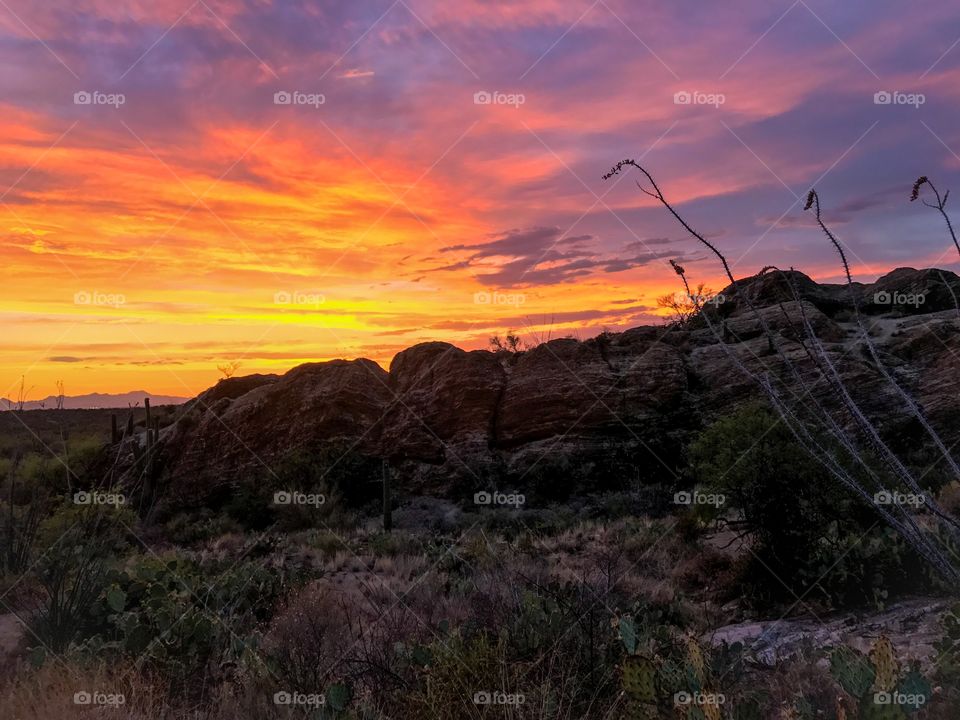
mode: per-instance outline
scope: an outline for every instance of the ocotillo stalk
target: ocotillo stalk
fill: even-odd
[[[116,444],[119,440],[119,433],[117,417],[114,412],[111,416],[111,440],[112,444]]]
[[[150,401],[149,397],[144,397],[145,419],[145,426],[148,430],[152,427],[151,418],[151,414]]]
[[[126,432],[127,438],[132,438],[134,431],[134,420],[132,411],[128,417]]]
[[[391,532],[392,528],[392,515],[390,477],[390,470],[387,461],[385,460],[382,467],[383,477],[382,481],[383,489],[382,499],[383,503],[383,527],[385,532]]]

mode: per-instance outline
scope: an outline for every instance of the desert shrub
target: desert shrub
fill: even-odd
[[[791,433],[770,410],[761,405],[748,405],[711,425],[690,447],[691,464],[696,477],[710,491],[724,495],[728,503],[740,510],[749,530],[772,557],[778,558],[778,564],[788,564],[804,557],[833,522],[848,515],[850,502],[838,484],[796,443]]]
[[[334,557],[337,553],[345,550],[345,541],[339,534],[323,529],[305,531],[307,532],[302,539],[306,546],[317,551],[326,559]]]
[[[257,627],[271,616],[278,599],[290,586],[284,573],[261,562],[241,561],[199,561],[185,554],[172,552],[162,555],[137,555],[107,573],[104,586],[91,611],[93,623],[77,652],[98,656],[111,652],[135,660],[138,666],[158,670],[176,690],[198,691],[206,678],[218,679],[225,664],[250,664],[255,654]]]
[[[31,618],[31,630],[44,646],[56,651],[64,649],[93,621],[92,612],[95,602],[104,590],[110,568],[126,546],[127,526],[133,522],[133,517],[128,511],[110,506],[82,505],[65,505],[41,524],[37,543],[45,549],[36,564],[36,575],[43,592],[43,599]]]
[[[205,508],[195,513],[178,513],[164,524],[164,535],[171,541],[184,546],[188,546],[211,540],[229,533],[238,531],[240,527],[236,520]]]
[[[653,429],[645,426],[640,432],[644,433],[646,445],[635,446],[632,433],[623,428],[624,438],[606,443],[602,450],[570,454],[550,454],[537,458],[528,467],[519,467],[505,479],[507,485],[527,494],[530,506],[544,507],[553,503],[568,502],[573,498],[616,493],[641,493],[649,486],[672,486],[682,466],[682,455],[675,442],[669,439],[666,429]],[[674,463],[675,467],[664,466],[664,458]],[[629,425],[633,421],[628,417],[623,421]]]
[[[324,443],[317,446],[293,453],[282,462],[276,473],[282,477],[295,478],[299,477],[310,478],[323,483],[333,492],[339,493],[348,508],[358,508],[374,503],[379,507],[382,496],[382,460],[364,454],[342,443]]]
[[[466,640],[456,635],[444,644],[439,643],[431,649],[432,664],[426,672],[424,681],[403,698],[403,714],[412,717],[435,717],[442,720],[475,716],[479,712],[474,700],[477,693],[488,693],[494,690],[511,694],[521,692],[514,688],[504,686],[509,670],[505,666],[504,647],[502,642],[493,641],[482,635]]]
[[[531,682],[548,681],[545,662],[553,655],[563,655],[566,670],[594,688],[606,688],[611,681],[607,673],[612,664],[612,638],[610,632],[610,608],[630,602],[617,588],[609,588],[603,578],[559,580],[541,574],[534,564],[513,563],[512,570],[504,572],[498,563],[491,563],[471,579],[470,589],[465,599],[469,608],[469,620],[460,627],[466,638],[473,633],[486,634],[501,641],[504,654],[512,663],[531,663]]]
[[[0,705],[4,717],[20,720],[73,720],[93,717],[124,720],[182,720],[188,716],[170,703],[162,679],[142,675],[111,662],[100,659],[87,663],[76,663],[70,659],[63,662],[50,662],[35,670],[19,673],[0,686]],[[122,696],[122,703],[101,704],[95,708],[78,705],[75,700],[77,693],[90,694],[94,692],[115,697]]]
[[[423,665],[423,645],[445,626],[438,616],[446,613],[445,601],[438,597],[438,589],[426,580],[398,595],[382,587],[342,592],[326,586],[313,585],[290,597],[274,618],[263,640],[263,654],[272,673],[285,687],[307,693],[318,693],[335,684],[344,684],[377,705],[388,701],[393,693],[409,686],[418,667]]]
[[[247,475],[237,482],[225,507],[228,515],[249,529],[260,530],[276,525],[287,531],[313,527],[349,527],[356,523],[353,510],[375,503],[381,496],[381,465],[378,460],[344,448],[340,445],[327,443],[311,449],[299,450],[288,454],[270,470]],[[279,505],[274,502],[275,494],[295,491],[306,495],[323,496],[323,504],[301,504]]]
[[[263,647],[273,671],[293,689],[303,692],[319,692],[329,680],[329,676],[340,658],[354,642],[347,619],[350,610],[343,605],[343,599],[325,589],[312,587],[290,598],[274,619],[264,641]]]
[[[41,445],[35,450],[24,452],[12,469],[15,471],[15,480],[21,494],[17,499],[17,503],[25,501],[25,496],[36,489],[42,489],[47,492],[67,492],[68,488],[75,490],[79,487],[90,487],[95,479],[94,472],[102,456],[103,444],[97,437],[78,436],[64,441],[58,440],[48,447]]]
[[[617,702],[613,695],[587,682],[569,656],[560,648],[547,649],[535,662],[518,661],[502,637],[483,635],[465,635],[455,632],[450,637],[436,641],[425,649],[430,661],[419,676],[417,683],[396,698],[397,717],[433,717],[439,720],[453,720],[465,717],[542,718],[568,719],[590,717],[608,717]]]
[[[809,598],[820,597],[825,603],[841,607],[848,607],[866,604],[882,608],[890,599],[938,588],[942,582],[935,572],[897,532],[888,527],[879,525],[865,533],[850,533],[831,540],[823,540],[805,564],[797,568],[796,580],[802,588],[814,586]]]
[[[43,505],[39,499],[34,503],[21,508],[9,503],[0,502],[0,572],[14,574],[21,573],[28,569],[44,512]]]
[[[66,469],[59,459],[50,456],[49,452],[41,453],[30,452],[24,455],[16,470],[16,477],[22,493],[29,493],[31,489],[40,487],[47,488],[56,488],[66,490],[65,483]]]
[[[901,590],[913,591],[930,585],[930,575],[916,553],[894,534],[875,526],[877,518],[872,509],[851,495],[796,443],[791,433],[765,405],[750,404],[711,425],[691,446],[690,455],[694,475],[710,491],[725,495],[727,504],[740,510],[744,528],[755,543],[743,576],[749,600],[760,604],[792,600],[809,591],[828,605],[876,603]]]
[[[378,532],[371,535],[366,539],[370,552],[377,557],[395,557],[405,555],[419,555],[424,551],[422,539],[413,534],[400,531]]]
[[[9,463],[5,502],[0,500],[0,572],[16,574],[26,571],[29,566],[42,521],[49,513],[53,506],[53,500],[48,490],[33,483],[24,493],[18,483],[17,474],[20,459],[16,458]]]
[[[502,537],[507,540],[512,540],[529,528],[528,524],[536,513],[527,510],[522,507],[512,508],[502,507],[494,507],[480,508],[476,521],[478,526],[491,533]]]
[[[256,531],[264,531],[274,522],[271,510],[272,496],[272,488],[264,486],[262,478],[258,475],[245,475],[236,482],[226,503],[224,509],[228,516],[246,529]]]

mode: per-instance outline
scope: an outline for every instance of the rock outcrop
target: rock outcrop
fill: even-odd
[[[825,618],[805,617],[745,622],[723,627],[713,631],[702,639],[715,646],[742,643],[748,656],[764,666],[773,667],[779,662],[799,657],[810,650],[825,651],[847,644],[866,654],[875,640],[881,636],[887,637],[904,657],[921,662],[925,668],[933,666],[936,655],[934,644],[943,637],[940,619],[950,604],[939,599],[916,599],[895,604],[883,611],[868,615],[849,613]],[[828,661],[825,657],[820,662],[826,666]]]
[[[710,309],[712,331],[701,318],[685,325],[641,327],[584,341],[557,339],[520,353],[465,351],[443,342],[419,344],[396,355],[388,372],[367,359],[301,365],[281,376],[259,375],[224,380],[188,403],[183,418],[161,432],[157,479],[176,502],[197,501],[242,474],[266,469],[289,451],[319,443],[337,443],[348,451],[385,459],[402,470],[403,481],[412,492],[439,492],[454,482],[477,488],[491,478],[541,477],[546,469],[587,463],[605,473],[620,471],[611,459],[631,467],[630,474],[667,482],[680,465],[680,451],[695,431],[743,401],[760,396],[755,381],[741,373],[733,357],[757,372],[788,373],[779,352],[772,352],[747,298],[777,335],[782,352],[804,373],[815,370],[797,328],[803,312],[854,396],[882,428],[902,414],[902,403],[867,353],[854,318],[852,296],[857,297],[884,365],[924,408],[949,445],[960,439],[955,419],[960,408],[960,315],[952,298],[960,293],[960,278],[947,271],[900,268],[867,286],[819,285],[800,273],[792,273],[790,284],[777,272],[743,280],[723,291],[725,303]],[[813,388],[827,400],[834,390],[823,381]],[[907,296],[925,298],[904,307]]]

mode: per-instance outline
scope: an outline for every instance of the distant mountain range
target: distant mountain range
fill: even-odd
[[[152,394],[141,390],[118,394],[98,393],[63,397],[63,409],[126,408],[130,406],[143,406],[144,398],[149,397],[152,405],[180,404],[189,399],[184,397]],[[50,396],[44,399],[24,402],[23,410],[55,409],[57,405],[57,396]],[[0,406],[5,410],[16,406],[16,401],[11,399],[1,399]]]

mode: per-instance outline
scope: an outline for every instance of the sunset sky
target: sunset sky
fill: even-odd
[[[386,366],[398,350],[423,340],[446,340],[467,348],[484,347],[490,334],[513,330],[528,338],[578,336],[658,321],[655,297],[678,289],[667,260],[681,259],[692,278],[720,290],[719,269],[635,183],[639,175],[600,178],[619,158],[639,157],[695,227],[714,238],[744,276],[766,265],[795,266],[820,280],[838,281],[837,261],[802,211],[804,193],[815,183],[827,217],[851,251],[857,277],[868,280],[901,265],[958,268],[955,253],[935,212],[906,200],[918,174],[960,191],[960,10],[950,3],[877,1],[532,0],[523,2],[413,0],[344,2],[293,0],[0,0],[0,216],[3,260],[0,395],[15,395],[22,375],[33,399],[53,394],[62,378],[68,395],[134,390],[190,396],[217,381],[219,364],[240,363],[239,373],[280,372],[305,361],[366,356]],[[897,93],[889,104],[875,102],[877,92]]]

